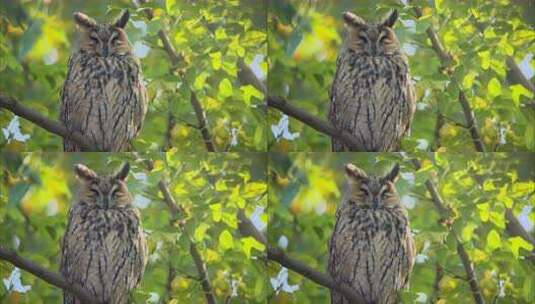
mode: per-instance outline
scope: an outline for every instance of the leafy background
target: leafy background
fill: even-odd
[[[440,153],[412,155],[390,153],[386,154],[360,153],[273,153],[269,168],[269,240],[271,244],[284,248],[289,255],[318,270],[327,271],[328,242],[335,220],[334,214],[345,187],[344,165],[350,162],[373,174],[384,174],[397,161],[401,166],[400,180],[396,184],[402,203],[408,210],[417,250],[416,262],[408,290],[403,292],[403,303],[471,303],[473,299],[461,261],[456,252],[456,246],[451,230],[457,231],[468,254],[474,264],[483,295],[487,303],[533,303],[535,296],[533,292],[535,264],[526,258],[534,247],[522,238],[509,236],[505,231],[506,223],[504,217],[505,207],[512,208],[514,214],[532,235],[535,218],[534,202],[535,184],[533,178],[535,171],[533,155],[528,153],[502,153],[480,154],[466,156]],[[283,271],[278,264],[270,263],[268,267],[272,284],[277,290],[272,296],[272,303],[329,303],[329,291],[290,271],[287,278],[281,275]],[[445,202],[454,212],[446,218],[442,218],[436,211],[423,183],[430,178],[437,186],[439,192]],[[443,278],[437,283],[438,289],[433,289],[437,264],[443,268]],[[408,158],[416,156],[422,163],[422,168],[416,171]]]
[[[148,90],[150,103],[144,127],[134,144],[135,151],[147,150],[156,151],[176,147],[181,150],[196,151],[205,149],[190,101],[191,90],[195,93],[206,113],[216,150],[249,151],[265,151],[266,133],[265,108],[262,104],[263,94],[251,86],[240,83],[237,77],[237,60],[242,59],[250,66],[260,79],[265,79],[267,67],[265,59],[267,49],[265,24],[266,20],[264,3],[250,0],[200,1],[161,0],[151,1],[146,6],[153,9],[154,17],[150,22],[144,13],[136,8],[133,1],[56,1],[43,0],[39,1],[2,1],[0,5],[0,92],[18,99],[28,107],[56,121],[59,114],[59,94],[66,75],[68,58],[71,52],[76,46],[78,34],[72,16],[74,11],[81,11],[101,21],[112,21],[123,9],[128,8],[131,15],[126,31],[137,55],[141,57],[142,67]],[[9,151],[62,150],[61,138],[5,111],[0,111],[0,126],[3,130],[0,140],[0,147]],[[174,47],[183,57],[182,61],[173,66],[156,33],[161,29],[166,31]],[[169,116],[174,118],[169,125]]]
[[[134,303],[204,303],[204,296],[195,266],[189,252],[189,243],[177,222],[186,221],[186,230],[193,238],[206,264],[217,302],[240,303],[264,303],[269,290],[263,256],[264,246],[250,237],[244,238],[237,231],[237,210],[241,207],[257,226],[265,230],[267,223],[267,214],[263,212],[267,205],[266,186],[267,158],[261,154],[246,154],[228,153],[214,154],[202,153],[195,156],[176,153],[156,153],[140,155],[141,159],[154,161],[154,170],[148,171],[144,161],[134,158],[133,154],[71,153],[1,153],[0,160],[2,178],[0,192],[0,243],[44,267],[53,271],[59,271],[60,241],[66,226],[68,209],[75,194],[77,181],[72,171],[74,163],[83,163],[99,172],[109,172],[125,161],[130,161],[131,171],[127,182],[135,204],[141,210],[143,225],[147,235],[150,258],[141,286],[135,291]],[[61,303],[61,290],[22,270],[19,291],[8,283],[15,267],[4,261],[0,261],[0,276],[4,281],[0,285],[0,303]],[[187,215],[173,216],[166,206],[158,189],[157,182],[164,177],[168,180],[172,195],[186,210]]]
[[[282,96],[292,104],[326,121],[329,101],[328,95],[335,70],[337,52],[342,42],[343,32],[342,12],[349,10],[370,21],[381,19],[393,8],[398,9],[400,15],[395,31],[410,62],[411,73],[416,85],[418,106],[412,126],[411,136],[403,139],[401,151],[456,151],[474,150],[458,98],[460,85],[474,111],[486,151],[535,151],[535,111],[520,104],[533,100],[533,94],[521,85],[513,83],[507,71],[505,59],[511,55],[533,84],[535,40],[533,9],[533,2],[508,0],[492,1],[455,1],[451,0],[409,1],[373,1],[369,0],[313,1],[276,0],[270,2],[268,9],[269,71],[269,94]],[[276,110],[269,110],[268,121],[272,130],[268,146],[272,151],[330,151],[330,141],[328,137],[292,118],[288,121]],[[453,62],[447,67],[442,66],[439,58],[431,47],[426,30],[431,24],[434,28],[442,44],[453,58]],[[423,16],[417,20],[410,4],[422,8]],[[437,121],[444,124],[437,129]]]

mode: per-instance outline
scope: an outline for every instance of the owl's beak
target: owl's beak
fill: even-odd
[[[378,198],[374,198],[372,202],[372,207],[374,210],[378,209],[379,205],[379,201]]]
[[[107,57],[108,55],[108,47],[106,44],[104,47],[103,45],[102,51],[102,55],[103,57]]]
[[[109,199],[108,197],[104,197],[102,200],[104,208],[107,209],[108,209],[109,205]]]

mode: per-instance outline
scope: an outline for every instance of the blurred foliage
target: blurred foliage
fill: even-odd
[[[265,266],[261,259],[265,247],[250,237],[242,238],[237,229],[237,208],[243,208],[249,217],[256,212],[256,221],[267,224],[267,214],[262,213],[267,204],[266,187],[266,160],[264,155],[228,153],[214,154],[202,153],[196,156],[174,153],[157,153],[140,155],[142,159],[154,161],[154,169],[149,172],[144,161],[134,159],[133,154],[71,153],[2,153],[0,211],[0,241],[3,245],[16,250],[19,254],[53,271],[59,270],[60,244],[67,222],[67,212],[75,193],[76,180],[72,171],[74,163],[83,163],[101,173],[109,172],[125,161],[130,161],[131,171],[127,182],[135,204],[140,209],[149,247],[149,262],[141,284],[134,294],[135,303],[200,303],[205,301],[198,274],[189,251],[189,244],[177,222],[185,220],[187,233],[192,236],[205,262],[217,302],[238,303],[264,303],[268,290]],[[61,290],[22,270],[22,284],[31,286],[31,291],[21,293],[6,289],[6,285],[0,283],[0,303],[61,303]],[[175,217],[166,206],[156,184],[164,176],[168,181],[173,196],[185,209],[187,214]],[[0,278],[7,279],[13,271],[13,265],[0,260]]]
[[[510,207],[523,224],[531,224],[531,235],[535,218],[535,181],[535,160],[532,153],[495,153],[471,155],[435,154],[420,154],[415,156],[422,161],[422,168],[416,172],[407,154],[339,153],[273,153],[269,169],[269,240],[271,244],[281,246],[292,256],[321,271],[327,271],[328,242],[335,220],[335,211],[345,188],[344,165],[350,162],[372,174],[382,175],[397,161],[401,166],[400,178],[396,185],[402,203],[408,211],[417,249],[416,263],[410,281],[410,288],[402,293],[404,303],[471,303],[473,299],[451,230],[452,226],[458,234],[474,265],[483,296],[488,303],[533,303],[535,299],[533,276],[535,268],[533,261],[525,259],[534,248],[529,242],[519,237],[512,237],[506,233],[505,208]],[[287,284],[299,288],[292,293],[279,290],[273,297],[273,303],[329,303],[329,291],[291,271]],[[447,205],[454,212],[446,218],[441,217],[435,209],[424,183],[429,178],[436,184],[440,194]],[[438,283],[438,292],[434,288],[436,264],[443,268],[443,277]],[[269,268],[270,277],[274,278],[282,270],[278,264],[270,263]]]
[[[150,103],[143,130],[134,144],[134,151],[148,150],[155,151],[167,149],[167,133],[171,135],[170,146],[189,151],[200,151],[205,149],[195,115],[190,102],[191,90],[195,93],[205,110],[209,125],[217,150],[248,151],[264,151],[266,143],[265,109],[262,105],[263,95],[251,86],[241,84],[237,78],[237,63],[240,58],[264,78],[268,67],[265,61],[266,52],[265,5],[252,0],[199,1],[177,0],[151,0],[146,6],[153,9],[154,17],[150,22],[144,12],[136,8],[133,1],[56,1],[42,0],[38,1],[1,1],[0,6],[0,91],[18,99],[26,106],[54,120],[59,116],[59,98],[61,87],[66,75],[68,58],[72,50],[76,48],[78,34],[72,16],[74,11],[81,11],[101,21],[111,21],[119,14],[121,9],[129,9],[131,17],[126,29],[130,41],[141,58],[143,71],[149,94]],[[20,128],[10,125],[10,132],[0,137],[0,147],[13,151],[60,150],[62,146],[60,138],[23,119],[19,119],[21,133],[30,136],[25,142],[14,136]],[[167,32],[174,47],[183,57],[183,61],[173,67],[157,33],[161,28]],[[0,111],[0,127],[7,129],[14,116],[6,111]],[[169,115],[175,117],[169,129]]]
[[[458,101],[459,87],[464,91],[475,114],[484,144],[488,151],[535,151],[535,111],[520,104],[532,100],[533,94],[523,87],[510,81],[505,62],[506,56],[512,56],[518,64],[522,60],[529,61],[532,71],[535,66],[535,61],[526,56],[535,53],[535,35],[532,4],[527,1],[455,1],[451,0],[419,1],[409,2],[422,8],[423,16],[417,20],[412,6],[404,5],[408,1],[373,1],[369,0],[314,1],[275,0],[270,2],[268,9],[269,69],[269,94],[283,96],[294,105],[326,120],[329,104],[329,92],[336,65],[336,57],[343,38],[342,11],[352,11],[369,21],[378,21],[392,9],[397,8],[400,15],[395,31],[410,62],[411,73],[416,85],[418,106],[412,126],[411,136],[404,138],[401,151],[462,151],[474,149],[461,107]],[[330,151],[330,138],[291,118],[287,134],[300,133],[296,139],[275,129],[280,126],[281,113],[276,110],[269,110],[268,121],[274,131],[270,137],[269,148],[275,151]],[[442,66],[439,58],[432,48],[425,30],[432,25],[436,31],[442,44],[454,59],[448,67]],[[444,124],[436,131],[437,121]]]

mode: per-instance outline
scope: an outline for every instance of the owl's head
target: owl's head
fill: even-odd
[[[399,197],[395,187],[395,183],[398,179],[399,175],[399,166],[397,163],[385,176],[369,176],[361,169],[352,164],[347,164],[345,167],[346,174],[348,181],[350,194],[349,198],[350,202],[356,204],[360,207],[377,209],[382,208],[391,208],[399,205]]]
[[[399,52],[400,45],[395,33],[393,27],[397,20],[398,16],[397,10],[393,10],[385,19],[378,23],[368,23],[360,17],[351,12],[344,12],[343,17],[347,31],[346,41],[345,41],[347,48],[360,55],[375,57],[386,56],[395,54]]]
[[[94,204],[94,207],[103,209],[116,208],[123,208],[131,205],[132,199],[125,181],[129,172],[129,163],[124,163],[116,172],[110,175],[99,175],[84,165],[80,164],[75,165],[74,171],[80,182],[79,200],[89,204]]]
[[[131,47],[124,29],[129,19],[129,14],[128,10],[124,10],[122,14],[112,23],[98,23],[92,18],[80,12],[74,13],[74,20],[81,30],[82,34],[80,45],[80,49],[85,51],[95,56],[106,57],[116,55],[126,55],[131,53]]]

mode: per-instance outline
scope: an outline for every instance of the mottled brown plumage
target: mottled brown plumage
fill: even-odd
[[[386,19],[378,24],[370,24],[354,14],[349,12],[344,13],[344,19],[347,31],[346,37],[337,60],[337,68],[330,94],[331,99],[328,120],[337,128],[353,134],[361,143],[360,151],[394,151],[399,150],[401,140],[409,131],[415,108],[415,97],[414,88],[410,78],[408,61],[405,55],[401,52],[399,42],[392,28],[397,19],[397,11],[393,11]],[[338,140],[332,138],[332,151],[348,151],[349,149]]]
[[[99,150],[108,151],[124,151],[130,149],[130,143],[140,132],[147,109],[147,100],[146,91],[142,81],[141,67],[138,60],[133,54],[124,28],[129,18],[127,10],[112,24],[100,24],[91,18],[81,13],[75,13],[74,18],[81,31],[80,47],[70,56],[68,74],[63,86],[61,97],[60,119],[69,130],[80,132],[96,143]],[[64,140],[64,151],[81,151],[81,148],[72,141]]]
[[[367,176],[365,172],[349,163],[346,167],[346,174],[348,178],[348,188],[336,213],[336,223],[329,244],[329,254],[328,271],[335,281],[346,284],[354,288],[368,304],[390,304],[397,303],[398,292],[407,285],[414,262],[414,245],[409,226],[409,221],[404,208],[400,205],[399,198],[394,185],[399,173],[398,164],[384,177]],[[350,302],[337,292],[331,291],[331,304],[349,304]]]
[[[60,272],[70,282],[79,284],[94,296],[100,303],[115,304],[121,304],[128,303],[129,293],[140,283],[147,261],[147,248],[139,212],[132,204],[132,198],[129,193],[125,182],[129,169],[128,164],[124,165],[118,172],[110,176],[99,176],[87,167],[80,164],[75,166],[75,172],[80,181],[80,189],[70,209],[68,224],[63,239]],[[63,304],[82,304],[71,294],[65,291]]]

